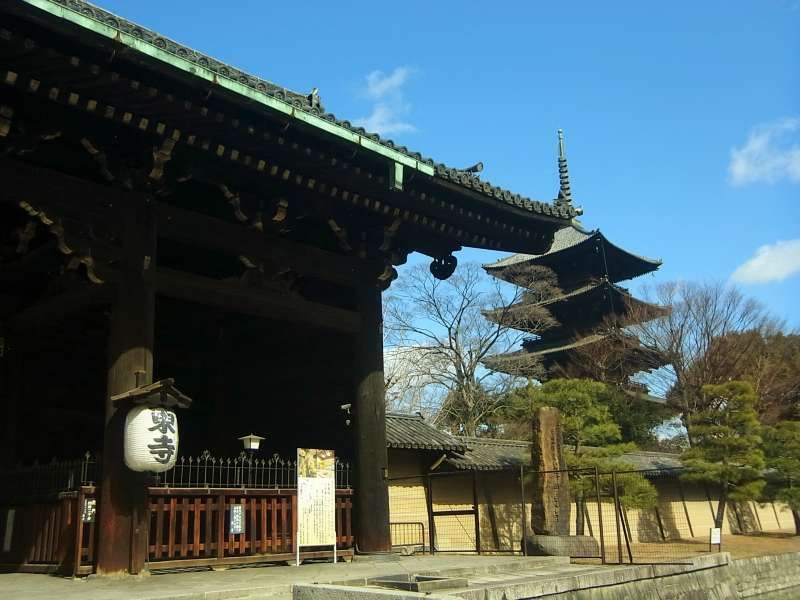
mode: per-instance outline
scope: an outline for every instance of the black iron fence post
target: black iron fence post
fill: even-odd
[[[521,509],[521,538],[522,552],[523,556],[527,556],[527,547],[526,540],[527,522],[525,496],[524,473],[524,466],[520,464],[520,475]]]
[[[435,524],[433,512],[432,487],[432,479],[429,473],[426,477],[426,500],[429,524],[429,550],[432,556],[435,552]]]
[[[478,496],[477,477],[477,471],[476,469],[472,471],[472,485],[473,499],[474,521],[475,533],[476,549],[478,554],[481,555],[481,544],[480,529],[479,508]]]
[[[611,474],[612,478],[612,486],[615,510],[616,530],[617,544],[618,564],[623,564],[622,551],[621,528],[620,523],[621,517],[621,513],[618,494],[616,478],[616,472],[613,470]]]
[[[685,497],[684,489],[679,474],[676,478],[680,496],[684,514],[686,518],[690,533],[691,537],[694,537],[694,534],[690,517]]]
[[[601,564],[606,564],[605,546],[604,537],[604,532],[602,514],[602,504],[600,490],[599,475],[599,471],[597,466],[594,467],[595,488],[597,504],[600,545],[601,559]]]

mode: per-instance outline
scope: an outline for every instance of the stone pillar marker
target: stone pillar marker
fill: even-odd
[[[532,468],[535,473],[533,502],[531,520],[533,532],[538,535],[570,535],[570,503],[569,480],[563,453],[563,444],[559,410],[551,407],[541,407],[535,413],[533,419]]]

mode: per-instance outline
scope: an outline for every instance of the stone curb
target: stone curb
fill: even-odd
[[[178,594],[154,595],[141,598],[136,600],[234,600],[251,596],[285,594],[292,593],[293,587],[298,585],[319,586],[336,586],[356,588],[366,586],[367,580],[377,576],[373,573],[365,576],[339,580],[333,579],[323,580],[310,584],[288,584],[253,587],[205,591],[198,591]],[[522,570],[536,566],[569,564],[569,559],[565,557],[532,557],[526,558],[516,557],[509,560],[488,565],[469,567],[457,567],[429,570],[413,570],[415,574],[421,575],[450,577],[487,575],[505,572]],[[398,572],[404,573],[408,571],[408,567],[398,563]],[[422,595],[428,598],[434,598],[432,595]]]

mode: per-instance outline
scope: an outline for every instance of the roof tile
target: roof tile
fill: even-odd
[[[455,437],[445,432],[439,430],[427,423],[420,413],[414,414],[386,413],[386,427],[387,447],[405,449],[420,449],[441,451],[466,452],[466,447],[464,443]]]

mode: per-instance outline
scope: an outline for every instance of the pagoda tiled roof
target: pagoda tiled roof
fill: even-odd
[[[562,254],[566,257],[567,253],[578,252],[588,252],[595,253],[595,247],[597,243],[602,243],[606,253],[615,255],[611,260],[623,260],[630,264],[628,268],[620,270],[619,275],[611,278],[616,282],[635,277],[656,270],[662,264],[660,260],[653,259],[632,253],[610,242],[599,229],[593,230],[586,230],[574,223],[557,231],[551,248],[543,254],[515,254],[501,259],[495,262],[483,265],[484,269],[491,275],[503,278],[503,272],[509,268],[525,264],[536,265],[553,266],[553,262]],[[608,266],[613,269],[613,265]]]
[[[557,334],[569,328],[574,328],[574,319],[559,318],[561,312],[573,310],[575,305],[591,303],[595,309],[598,305],[597,294],[612,294],[612,305],[602,302],[599,311],[584,312],[584,317],[590,320],[590,327],[601,325],[603,316],[615,314],[619,325],[629,324],[625,317],[629,313],[631,308],[635,308],[637,320],[641,320],[642,315],[647,315],[647,320],[668,314],[668,308],[643,301],[630,294],[625,288],[615,285],[604,278],[555,297],[536,303],[536,306],[547,308],[560,325],[551,330],[539,331],[526,326],[524,314],[530,304],[518,303],[502,310],[485,311],[484,316],[492,322],[503,322],[518,330],[527,331],[551,338],[553,331]],[[595,312],[597,318],[590,319]]]
[[[587,231],[576,225],[572,225],[558,230],[555,234],[553,243],[550,249],[547,253],[537,255],[520,253],[503,258],[495,262],[483,265],[486,270],[490,272],[522,263],[534,261],[542,256],[555,253],[583,242],[599,232],[599,230],[591,231]]]
[[[539,303],[540,306],[548,307],[552,308],[555,304],[560,304],[580,298],[602,290],[610,292],[615,295],[622,304],[621,308],[625,306],[634,306],[640,308],[651,310],[654,316],[662,316],[668,314],[669,310],[668,308],[643,301],[630,294],[628,290],[611,282],[604,278],[555,297],[547,299]]]
[[[597,332],[571,339],[537,340],[525,340],[522,349],[508,353],[489,356],[483,360],[484,365],[491,370],[512,374],[518,376],[524,376],[526,367],[531,364],[531,356],[540,359],[542,367],[548,372],[555,365],[564,364],[570,360],[570,354],[579,349],[599,343],[612,343],[616,341],[626,344],[626,361],[633,372],[644,370],[654,370],[664,365],[664,358],[658,351],[643,344],[635,336],[614,331],[610,332]],[[533,375],[539,375],[538,369]]]
[[[652,368],[656,368],[664,363],[658,351],[641,343],[638,337],[623,332],[619,330],[613,330],[608,332],[598,332],[572,339],[540,340],[524,340],[523,347],[525,352],[539,356],[543,356],[563,353],[600,342],[610,343],[615,342],[623,344],[629,349],[653,357]]]
[[[369,151],[389,158],[425,174],[479,194],[488,200],[536,214],[563,220],[571,219],[583,212],[569,202],[559,201],[544,202],[532,199],[482,180],[474,173],[447,165],[356,125],[325,110],[316,91],[306,94],[297,92],[246,72],[83,0],[20,0],[59,18],[110,39],[116,43],[178,69],[199,80],[212,81],[232,92],[263,105],[268,110],[278,111],[285,118],[291,118],[316,128],[321,135],[336,135]]]

